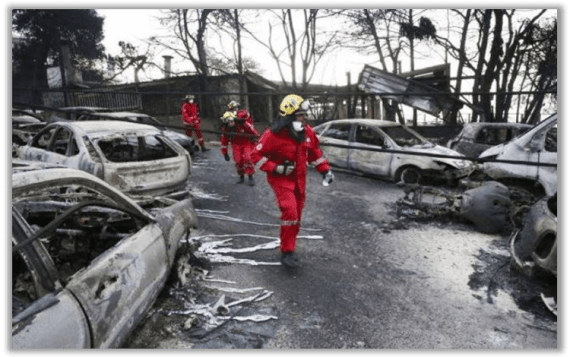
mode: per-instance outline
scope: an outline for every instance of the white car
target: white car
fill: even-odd
[[[181,242],[197,224],[197,217],[190,198],[158,210],[152,215],[120,191],[90,174],[77,170],[36,162],[31,163],[15,160],[12,177],[12,251],[11,266],[12,288],[12,327],[11,348],[15,350],[26,349],[40,350],[120,347],[144,317],[164,286],[177,258],[177,251]]]
[[[495,146],[484,151],[479,157],[486,160],[482,165],[482,171],[494,180],[513,185],[521,185],[533,191],[536,187],[541,191],[536,194],[550,196],[558,192],[557,185],[557,112],[521,135],[507,143]]]
[[[85,171],[98,177],[131,196],[142,195],[162,195],[185,191],[185,187],[191,172],[191,158],[188,152],[179,145],[162,134],[157,128],[148,125],[118,121],[84,121],[82,122],[59,122],[50,124],[34,136],[27,144],[17,149],[17,157],[24,160],[39,161],[56,164]]]
[[[453,150],[432,143],[413,130],[398,123],[394,122],[371,119],[340,119],[327,122],[315,127],[323,150],[330,164],[337,167],[370,175],[387,178],[396,182],[417,183],[423,178],[429,177],[450,181],[454,181],[471,173],[476,166],[469,161],[463,160],[464,156]]]

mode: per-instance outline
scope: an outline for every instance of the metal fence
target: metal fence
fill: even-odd
[[[93,90],[89,89],[79,90],[42,90],[26,88],[13,88],[12,95],[13,103],[23,107],[27,106],[31,108],[40,107],[54,108],[55,109],[65,107],[95,107],[108,108],[120,110],[141,110],[143,106],[141,94],[134,92],[120,92],[102,89]]]

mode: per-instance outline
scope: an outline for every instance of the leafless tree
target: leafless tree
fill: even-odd
[[[107,81],[111,81],[121,75],[127,70],[131,68],[134,70],[134,79],[135,83],[139,83],[140,80],[139,75],[140,71],[145,72],[148,68],[153,67],[161,68],[151,60],[154,56],[153,44],[147,44],[146,48],[142,49],[140,47],[136,47],[129,42],[121,41],[118,43],[121,48],[121,54],[117,56],[109,56],[107,61],[111,62],[115,70],[112,76]]]
[[[349,25],[343,32],[342,45],[367,54],[373,53],[377,55],[382,70],[394,73],[399,73],[400,56],[403,52],[404,42],[399,32],[400,24],[404,22],[406,17],[404,10],[392,9],[354,9],[350,10],[341,10],[338,14],[349,19]],[[384,113],[383,117],[388,120],[395,120],[397,115],[400,122],[404,124],[405,120],[396,102],[382,98]],[[355,101],[351,107],[353,108],[357,105]],[[353,109],[350,115],[354,115]],[[352,98],[356,101],[357,97]],[[373,46],[369,45],[373,42]]]
[[[291,87],[301,93],[305,91],[313,76],[318,64],[326,53],[332,50],[337,31],[329,33],[319,30],[317,23],[322,18],[319,14],[320,9],[300,9],[296,10],[290,9],[264,10],[264,15],[270,16],[268,23],[267,39],[261,38],[260,34],[249,29],[243,28],[253,39],[268,50],[271,57],[276,62],[283,85],[287,87],[287,78],[291,78]],[[288,68],[289,76],[285,75]],[[298,83],[299,73],[301,78]]]
[[[207,31],[212,21],[210,15],[217,10],[207,9],[171,9],[163,12],[163,16],[159,19],[161,24],[166,27],[172,29],[172,35],[164,37],[153,37],[151,40],[158,45],[170,50],[183,58],[191,61],[200,79],[200,91],[205,92],[209,91],[208,78],[210,73],[208,62],[206,45]],[[213,112],[214,108],[208,98],[202,98],[206,100],[201,107],[201,112],[207,115]]]
[[[516,29],[517,10],[496,9],[492,10],[452,10],[456,17],[462,21],[463,25],[459,43],[454,43],[451,38],[438,37],[437,42],[446,48],[449,54],[459,61],[457,76],[456,94],[461,92],[463,78],[473,78],[471,101],[473,112],[472,121],[508,121],[513,105],[513,92],[522,91],[528,82],[527,90],[543,92],[552,82],[552,72],[544,73],[542,84],[538,84],[537,72],[533,74],[532,59],[537,59],[530,50],[546,40],[548,44],[556,43],[548,31],[544,32],[543,41],[536,37],[542,27],[537,25],[546,10],[537,10],[533,17],[520,22]],[[534,96],[535,100],[533,106],[525,111],[523,122],[535,122],[544,97]],[[545,51],[547,47],[543,46],[539,52]],[[541,63],[535,63],[534,67],[540,67]],[[469,47],[468,43],[477,45]],[[551,55],[556,58],[555,52]]]
[[[249,12],[257,12],[257,10],[235,9],[221,9],[215,13],[216,17],[216,29],[222,34],[226,34],[233,40],[234,44],[232,48],[232,55],[228,55],[227,51],[223,51],[222,56],[226,58],[226,63],[230,64],[238,72],[240,85],[240,102],[248,108],[248,98],[245,94],[248,90],[246,81],[244,75],[246,70],[257,70],[259,67],[255,61],[251,58],[244,58],[243,53],[243,44],[242,33],[247,25],[244,19],[244,13]]]

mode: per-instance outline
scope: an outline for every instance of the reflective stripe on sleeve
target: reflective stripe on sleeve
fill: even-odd
[[[298,221],[287,221],[283,220],[285,221],[281,221],[281,225],[284,226],[293,226],[298,225],[301,223]]]
[[[264,157],[261,158],[255,166],[256,170],[259,170],[260,167],[268,161],[268,158],[264,156]]]
[[[326,161],[324,157],[321,157],[312,163],[316,166],[317,166],[321,164]]]

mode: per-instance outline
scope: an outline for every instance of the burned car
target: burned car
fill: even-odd
[[[195,150],[195,143],[194,139],[184,134],[172,130],[155,118],[147,114],[131,112],[115,112],[109,111],[101,114],[93,113],[90,115],[84,115],[76,119],[81,121],[88,120],[114,120],[129,121],[144,124],[151,125],[162,131],[165,136],[176,142],[193,155]]]
[[[476,122],[474,123],[465,123],[460,133],[446,144],[447,147],[469,157],[478,157],[482,152],[491,147],[508,142],[526,131],[533,125],[517,123],[498,123]]]
[[[315,127],[321,144],[321,148],[325,153],[330,164],[336,167],[370,175],[387,178],[397,182],[416,183],[427,177],[449,181],[454,181],[471,173],[475,166],[469,161],[463,160],[464,156],[450,149],[432,143],[413,130],[396,122],[368,119],[340,119],[327,122]]]
[[[79,170],[51,167],[47,164],[36,165],[21,162],[13,166],[12,183],[12,349],[112,348],[121,346],[154,302],[162,289],[173,266],[180,242],[190,234],[190,230],[196,227],[197,217],[190,198],[159,209],[152,215],[120,191],[94,176]]]
[[[83,117],[87,114],[99,113],[103,113],[111,111],[110,109],[102,107],[86,106],[75,106],[73,107],[63,107],[53,111],[49,119],[49,123],[59,122],[64,121],[74,121],[79,119]]]
[[[557,194],[550,197],[541,199],[533,205],[525,215],[525,223],[522,229],[515,231],[511,239],[511,254],[514,263],[526,273],[531,276],[540,272],[552,275],[557,277]]]
[[[16,109],[12,108],[12,156],[14,158],[18,147],[26,144],[36,133],[47,125],[47,124],[40,112],[24,109]]]
[[[12,108],[12,127],[17,127],[21,125],[45,123],[45,121],[40,113],[36,113],[31,110],[18,109]]]
[[[484,174],[494,180],[510,185],[520,186],[539,196],[551,196],[557,192],[557,114],[553,114],[523,134],[508,143],[495,146],[483,152],[478,158],[485,160],[480,168]]]
[[[101,126],[101,121],[86,121],[84,122],[61,122],[49,124],[42,130],[26,145],[17,149],[17,157],[24,160],[39,161],[58,164],[88,172],[134,197],[138,195],[163,195],[177,193],[185,194],[187,181],[191,173],[191,157],[182,147],[165,136],[157,129],[149,125],[117,121],[110,121]]]
[[[531,278],[538,278],[542,281],[547,281],[551,278],[557,279],[557,193],[551,197],[543,198],[534,204],[525,215],[525,223],[522,229],[516,230],[511,237],[510,243],[511,261],[511,265],[526,275]],[[555,315],[557,315],[557,302],[556,289],[549,294],[549,297],[542,293],[540,295],[546,307]]]

